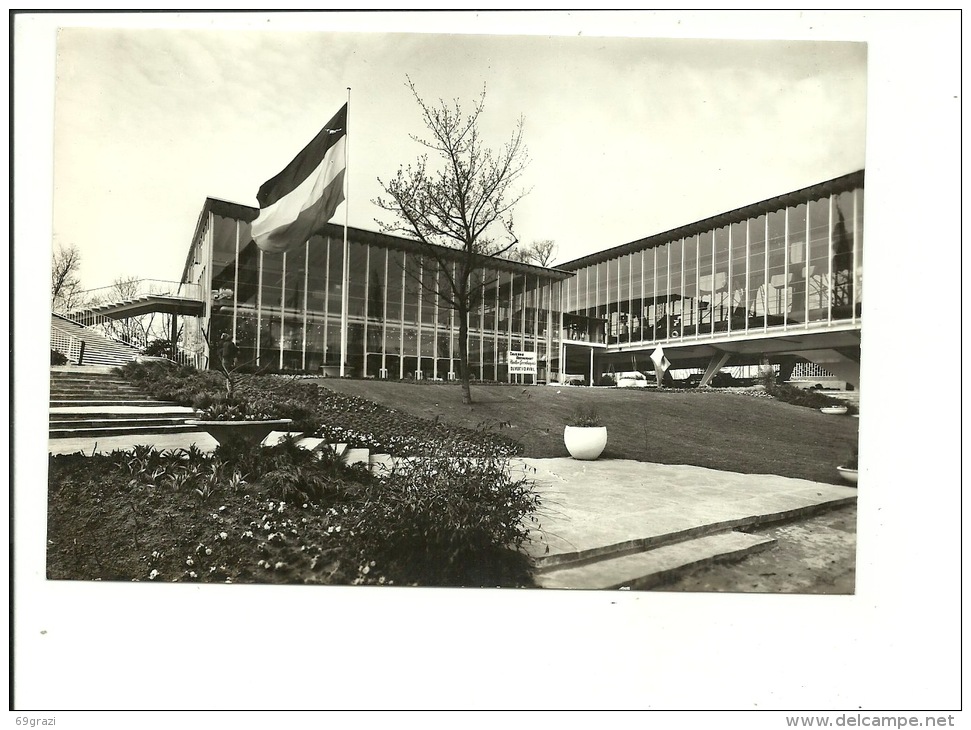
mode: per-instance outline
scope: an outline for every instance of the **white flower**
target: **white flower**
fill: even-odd
[[[207,556],[212,554],[212,549],[207,547],[205,550],[205,552]]]
[[[155,569],[153,569],[149,575],[149,580],[153,580],[159,575],[159,571]]]
[[[193,571],[191,571],[187,574],[192,578],[196,578],[198,577],[196,573]]]
[[[334,528],[333,526],[329,526],[327,530],[327,533],[330,534],[334,532]]]
[[[219,536],[222,540],[226,540],[228,536],[226,532],[221,532],[220,531]]]
[[[370,566],[364,566],[361,571],[362,573],[363,574],[367,575],[370,571]]]
[[[187,566],[191,566],[190,567],[194,565],[194,563],[191,557],[189,558],[187,558],[186,563]]]
[[[341,526],[339,525],[334,528],[336,532],[340,532],[341,530]]]

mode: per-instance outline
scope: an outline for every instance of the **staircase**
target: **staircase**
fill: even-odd
[[[79,364],[87,365],[117,367],[133,360],[140,354],[140,350],[135,347],[110,339],[59,314],[52,313],[51,327],[52,331],[52,343],[64,339],[74,339],[84,344]]]
[[[111,368],[103,366],[51,367],[49,434],[50,439],[67,438],[90,438],[144,434],[169,434],[199,431],[184,422],[196,416],[193,409],[166,402],[148,398],[120,376],[113,373]]]

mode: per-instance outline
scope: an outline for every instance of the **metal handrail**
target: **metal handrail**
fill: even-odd
[[[202,301],[202,286],[197,283],[181,282],[153,279],[139,279],[124,283],[129,290],[123,295],[119,292],[117,284],[85,290],[79,293],[79,298],[87,303],[70,311],[77,312],[85,311],[102,304],[125,301],[144,296],[178,296]]]
[[[70,334],[60,331],[52,322],[51,327],[51,348],[62,354],[70,361],[78,365],[82,364],[84,349],[84,342],[78,338]]]
[[[61,317],[81,327],[90,330],[97,335],[140,351],[146,349],[150,343],[143,333],[136,330],[129,330],[126,338],[119,336],[115,329],[119,321],[91,311],[81,311],[68,313],[55,312]],[[200,363],[204,359],[199,354],[189,352],[178,347],[173,357],[165,358],[182,365],[190,365],[197,368],[201,367]],[[55,329],[52,323],[52,343]],[[61,333],[69,337],[74,336]]]

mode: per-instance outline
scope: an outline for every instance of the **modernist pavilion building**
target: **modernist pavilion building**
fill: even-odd
[[[674,368],[703,368],[705,383],[723,367],[771,361],[787,374],[795,362],[813,362],[857,387],[859,382],[862,288],[864,176],[863,170],[549,268],[492,258],[481,274],[488,287],[469,324],[470,369],[474,379],[531,382],[533,377],[508,374],[507,359],[510,350],[536,353],[538,381],[580,376],[588,383],[604,372],[653,368],[649,355],[660,346]],[[250,228],[258,209],[208,198],[201,213],[181,279],[207,292],[203,316],[186,323],[189,338],[212,344],[211,361],[216,362],[219,337],[228,332],[240,347],[237,360],[279,370],[383,378],[457,378],[458,369],[458,327],[452,312],[432,292],[444,275],[415,241],[349,228],[345,263],[344,228],[329,224],[300,249],[284,254],[263,253],[252,240]]]

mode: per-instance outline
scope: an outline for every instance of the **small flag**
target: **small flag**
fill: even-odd
[[[345,104],[320,132],[290,163],[285,169],[261,186],[257,194],[260,210],[259,215],[252,225],[252,235],[258,247],[265,252],[274,253],[285,252],[303,244],[329,220],[344,198],[347,105]]]

